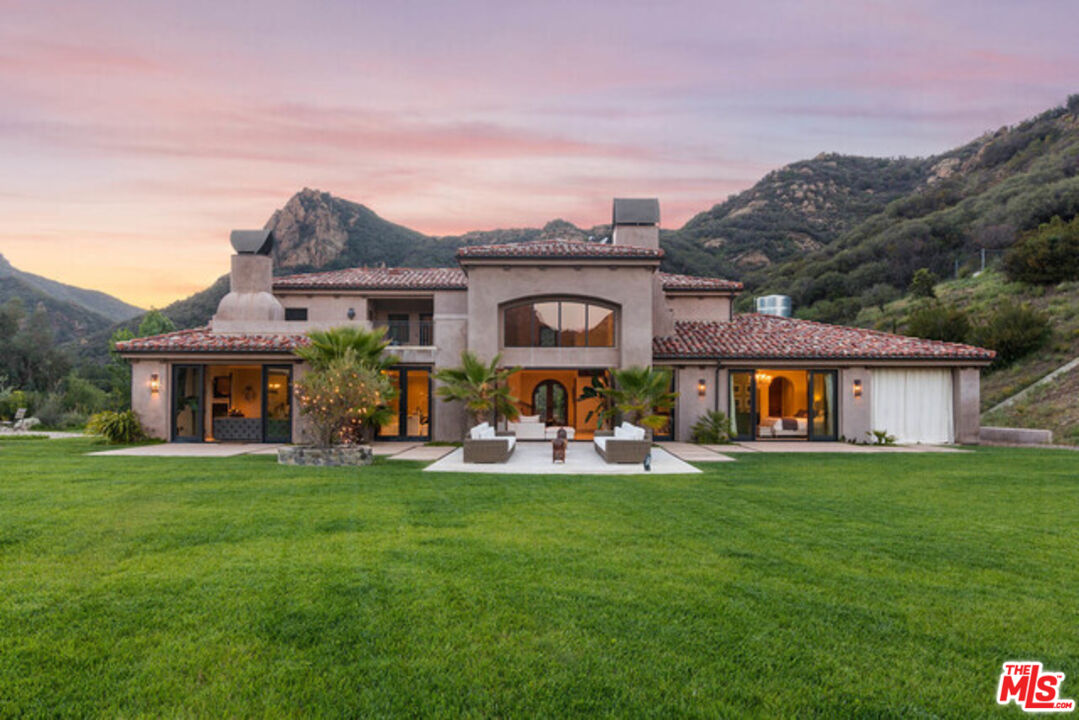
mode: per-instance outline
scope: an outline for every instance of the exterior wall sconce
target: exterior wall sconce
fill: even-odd
[[[354,308],[350,307],[347,312],[347,317],[349,320],[353,320],[356,316],[356,312]]]
[[[149,385],[150,391],[152,395],[158,395],[160,388],[160,381],[158,373],[152,373],[150,376]]]
[[[697,385],[697,392],[700,397],[704,397],[706,394],[706,380],[703,378],[699,378]]]
[[[853,382],[853,396],[856,398],[862,398],[862,383],[861,379],[855,379]]]

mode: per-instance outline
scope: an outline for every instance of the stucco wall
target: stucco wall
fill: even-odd
[[[171,384],[169,376],[169,367],[164,361],[150,360],[133,360],[132,367],[131,402],[132,408],[138,417],[143,428],[150,437],[161,439],[168,439],[168,413]],[[151,393],[150,386],[151,374],[158,373],[160,389],[158,393]]]
[[[325,295],[312,294],[308,295],[281,294],[277,296],[285,308],[306,308],[308,312],[308,321],[285,321],[283,332],[302,333],[308,330],[353,325],[366,327],[370,325],[368,321],[368,302],[365,296],[355,294]],[[349,308],[355,311],[355,318],[349,321],[348,314]]]
[[[953,407],[955,427],[955,442],[962,444],[978,444],[980,434],[980,369],[968,368],[953,368]]]
[[[468,347],[468,293],[447,291],[434,293],[435,348],[433,357],[435,368],[459,366],[461,352]],[[461,403],[448,403],[433,395],[440,383],[432,378],[431,416],[432,420],[432,438],[437,441],[449,442],[461,440],[466,429],[466,414]]]
[[[666,302],[671,311],[672,319],[676,321],[696,320],[703,321],[716,321],[725,322],[731,320],[731,301],[729,297],[710,295],[693,296],[677,295],[666,295]]]
[[[676,370],[676,390],[679,394],[676,403],[675,440],[690,442],[692,425],[706,412],[715,408],[717,389],[715,378],[715,366],[687,366]],[[698,390],[698,383],[702,378],[705,382],[705,394],[701,396]]]
[[[840,369],[837,390],[840,413],[840,425],[839,432],[845,439],[867,442],[867,434],[871,429],[871,373],[867,367],[848,367]],[[860,380],[862,389],[861,397],[855,399],[853,387],[855,380]]]
[[[538,296],[566,296],[592,298],[619,306],[619,320],[616,331],[616,348],[506,348],[505,362],[550,367],[616,367],[651,364],[653,329],[652,285],[653,269],[649,267],[568,266],[527,267],[476,266],[469,269],[468,314],[468,347],[486,360],[500,351],[501,335],[500,306],[511,301]]]

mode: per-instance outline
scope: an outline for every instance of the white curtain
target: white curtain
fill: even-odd
[[[952,373],[950,369],[893,369],[873,368],[871,383],[871,424],[873,430],[885,430],[896,437],[898,443],[922,443],[929,444],[952,443],[954,439]]]

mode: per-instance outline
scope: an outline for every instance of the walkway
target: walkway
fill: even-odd
[[[119,449],[87,453],[94,456],[178,457],[212,457],[217,458],[244,455],[257,455],[276,454],[279,444],[231,443],[160,443]]]
[[[463,449],[454,448],[452,453],[425,468],[424,472],[456,472],[472,474],[486,474],[589,475],[637,475],[692,474],[702,472],[662,448],[654,448],[652,454],[652,470],[647,472],[641,464],[608,464],[598,455],[591,442],[572,442],[567,446],[566,463],[551,463],[551,442],[520,442],[507,463],[463,463]]]
[[[50,439],[60,439],[81,438],[88,437],[84,433],[78,432],[54,431],[37,431],[32,429],[24,431],[15,431],[5,430],[0,433],[0,438],[39,437],[46,437]]]
[[[966,453],[971,451],[955,447],[932,445],[903,445],[883,446],[856,444],[840,442],[776,441],[758,441],[756,442],[740,442],[727,445],[707,445],[701,446],[721,453]]]

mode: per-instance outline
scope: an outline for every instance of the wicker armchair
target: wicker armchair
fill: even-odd
[[[514,451],[516,444],[516,437],[511,433],[494,433],[485,423],[470,430],[463,443],[463,462],[468,463],[503,463],[507,461]]]

